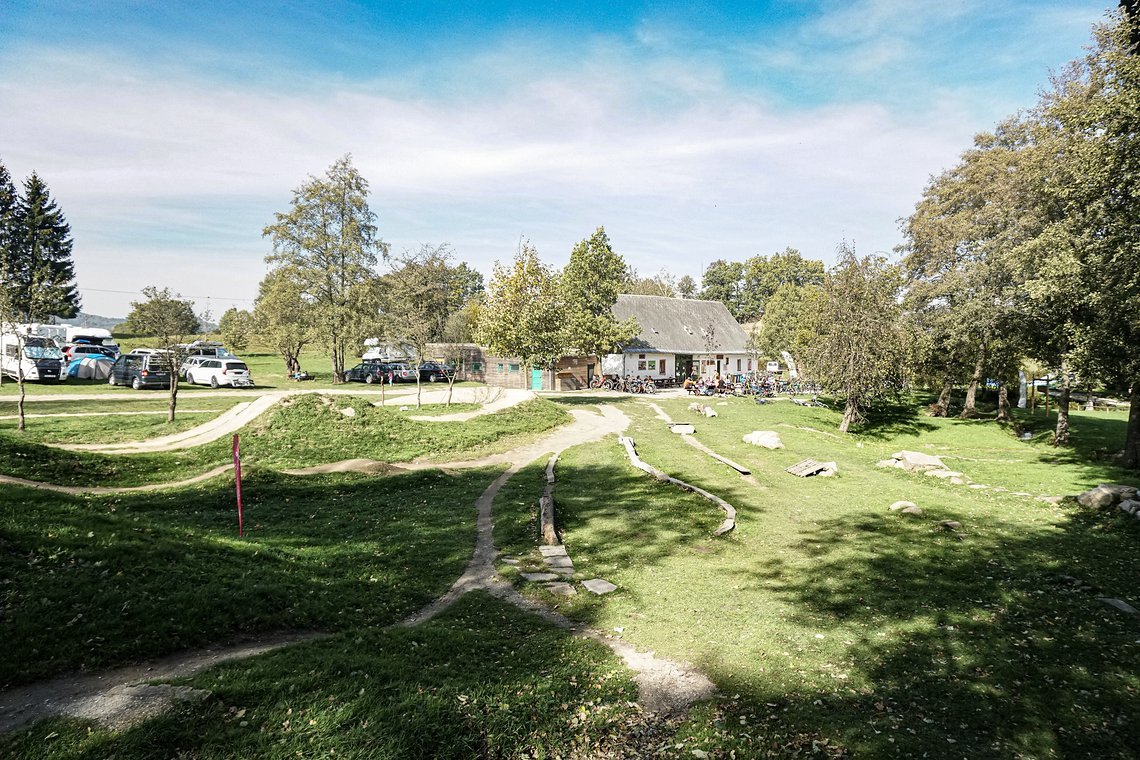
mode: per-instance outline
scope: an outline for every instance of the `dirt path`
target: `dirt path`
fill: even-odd
[[[315,633],[290,633],[258,637],[228,646],[214,647],[164,658],[148,663],[85,675],[70,675],[0,693],[0,735],[41,718],[61,716],[96,720],[117,729],[126,727],[163,712],[176,701],[203,697],[208,693],[182,686],[149,685],[145,682],[189,676],[221,662],[248,657],[323,636]]]
[[[54,484],[28,480],[12,476],[0,475],[0,483],[6,483],[71,495],[94,494],[118,494],[153,491],[171,488],[176,488],[195,484],[210,479],[233,469],[233,464],[225,464],[185,480],[150,484],[130,487],[74,486],[63,486]]]
[[[499,491],[522,467],[550,452],[560,453],[567,448],[624,432],[630,421],[623,412],[608,406],[595,413],[573,409],[574,422],[534,442],[501,454],[455,463],[416,462],[397,466],[365,460],[354,460],[308,469],[304,472],[377,471],[382,467],[403,469],[456,468],[508,464],[507,468],[476,501],[477,517],[476,546],[467,568],[444,595],[399,624],[411,627],[436,616],[464,594],[479,589],[537,615],[579,637],[593,639],[613,650],[635,674],[641,705],[647,712],[666,715],[682,712],[696,701],[713,696],[716,686],[697,670],[635,649],[631,645],[594,630],[578,627],[565,617],[520,595],[495,569],[492,504]],[[205,698],[209,693],[183,686],[151,685],[146,682],[191,675],[224,660],[250,657],[280,647],[315,638],[319,634],[307,633],[266,637],[241,644],[182,653],[152,662],[89,675],[67,676],[0,693],[0,734],[37,720],[58,715],[95,720],[116,729],[133,725],[163,712],[177,702]],[[73,489],[4,477],[1,481],[71,493],[79,491],[101,493],[169,487],[205,479],[229,468],[223,467],[179,484],[165,484],[122,489]]]

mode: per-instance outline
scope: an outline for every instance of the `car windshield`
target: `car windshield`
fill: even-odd
[[[52,341],[39,338],[29,338],[26,343],[24,349],[24,353],[26,357],[33,360],[42,359],[63,359],[64,355],[60,349],[56,347]]]

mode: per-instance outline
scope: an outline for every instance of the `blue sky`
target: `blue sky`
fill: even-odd
[[[702,268],[716,258],[740,259],[793,247],[828,262],[843,238],[862,252],[889,251],[900,242],[897,220],[910,212],[928,178],[953,163],[975,133],[1035,101],[1051,70],[1078,56],[1111,3],[856,0],[720,3],[357,2],[353,3],[55,2],[4,0],[0,12],[0,158],[18,180],[34,170],[46,180],[73,226],[78,280],[87,311],[121,317],[144,285],[170,286],[217,314],[230,306],[249,307],[265,269],[261,229],[289,204],[291,190],[347,152],[370,182],[382,238],[395,250],[448,241],[459,258],[489,274],[493,261],[510,259],[521,237],[532,239],[545,261],[561,267],[574,243],[604,224],[617,250],[644,275],[662,270],[699,279]]]

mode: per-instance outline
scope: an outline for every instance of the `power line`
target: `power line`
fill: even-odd
[[[257,299],[239,298],[233,298],[214,296],[198,296],[189,295],[185,296],[180,296],[180,298],[203,300],[238,301],[252,303]],[[82,292],[90,292],[109,293],[131,295],[143,295],[142,291],[126,291],[85,287],[81,287],[76,289]]]

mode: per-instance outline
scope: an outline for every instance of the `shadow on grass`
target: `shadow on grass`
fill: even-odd
[[[897,402],[882,401],[867,413],[868,421],[854,429],[859,435],[878,440],[885,440],[901,435],[915,435],[937,429],[935,424],[924,419],[924,413],[921,407],[910,401],[901,400]],[[838,410],[843,411],[840,405]]]
[[[498,472],[487,468],[449,476],[433,470],[385,478],[350,476],[296,478],[255,471],[244,482],[246,538],[238,539],[232,480],[214,481],[210,486],[151,494],[81,499],[7,486],[0,500],[0,577],[4,578],[0,639],[7,643],[0,665],[0,686],[20,684],[71,669],[109,666],[220,641],[239,633],[289,629],[341,630],[353,626],[389,624],[414,611],[443,592],[462,571],[474,547],[474,502]]]
[[[1135,559],[1140,530],[1133,518],[1079,511],[1061,525],[1032,532],[995,514],[987,525],[957,533],[939,532],[931,520],[879,515],[825,522],[805,538],[799,549],[810,557],[810,568],[769,557],[756,569],[742,570],[733,581],[759,586],[790,604],[795,622],[827,636],[850,636],[834,686],[796,692],[759,682],[737,683],[731,671],[715,674],[722,688],[741,692],[747,704],[732,709],[760,718],[773,734],[789,735],[813,725],[865,756],[963,756],[967,757],[1056,756],[1132,757],[1140,742],[1140,620],[1095,600],[1099,593],[1136,601]],[[752,746],[735,728],[725,745]],[[1095,588],[1084,592],[1061,575],[1078,577]]]
[[[7,741],[11,756],[54,758],[132,758],[167,757],[288,757],[429,758],[613,756],[647,756],[656,744],[610,756],[610,749],[629,750],[630,723],[644,729],[644,719],[632,704],[637,690],[612,653],[594,642],[575,639],[534,616],[480,593],[472,593],[430,622],[416,628],[358,631],[213,668],[189,681],[192,685],[213,692],[208,699],[118,734],[74,721],[47,721]]]

